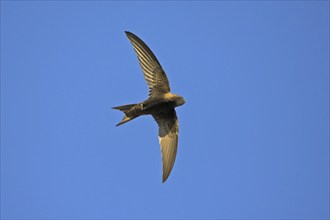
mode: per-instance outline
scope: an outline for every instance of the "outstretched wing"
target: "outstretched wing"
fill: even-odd
[[[178,119],[176,115],[175,109],[172,109],[165,113],[164,112],[160,113],[153,114],[153,116],[157,123],[159,127],[159,140],[161,148],[162,158],[163,170],[162,181],[165,182],[170,174],[175,162],[177,152],[178,140],[178,130],[179,132],[178,123]]]
[[[159,62],[153,53],[147,45],[138,37],[131,32],[125,31],[128,38],[132,44],[139,60],[140,65],[144,74],[144,77],[148,85],[149,89],[149,97],[157,94],[164,94],[170,92],[170,88],[168,80],[166,75]]]

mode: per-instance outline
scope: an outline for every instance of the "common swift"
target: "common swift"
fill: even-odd
[[[176,114],[175,107],[181,106],[185,103],[185,99],[181,96],[170,93],[170,86],[166,75],[161,65],[151,50],[141,39],[131,32],[125,31],[128,38],[133,46],[143,72],[144,76],[149,88],[149,94],[148,99],[137,104],[131,104],[114,107],[113,108],[121,111],[125,114],[123,118],[116,126],[121,125],[142,115],[151,115],[157,123],[159,128],[159,132],[158,135],[161,148],[163,169],[162,181],[165,182],[170,174],[176,158],[178,141],[178,134],[179,130],[178,119]]]

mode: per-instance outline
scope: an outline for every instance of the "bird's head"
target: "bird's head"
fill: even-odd
[[[185,104],[186,101],[185,100],[182,96],[177,95],[176,99],[175,100],[175,106],[178,107],[176,106],[180,106],[184,104]]]

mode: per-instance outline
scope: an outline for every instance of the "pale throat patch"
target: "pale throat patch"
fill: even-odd
[[[175,97],[175,95],[171,93],[167,93],[163,95],[165,96],[163,97],[167,100],[171,100],[170,99]]]

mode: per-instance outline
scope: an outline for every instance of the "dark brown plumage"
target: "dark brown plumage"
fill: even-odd
[[[170,93],[170,86],[166,75],[158,60],[150,49],[142,40],[132,33],[125,31],[126,34],[133,46],[136,53],[146,81],[149,88],[149,96],[147,100],[137,104],[132,104],[114,107],[113,108],[124,112],[124,118],[116,125],[118,126],[142,115],[152,115],[159,127],[159,142],[161,147],[163,170],[163,182],[165,182],[170,174],[174,164],[177,152],[178,138],[178,119],[176,115],[175,107],[182,105],[186,102],[183,97]]]

